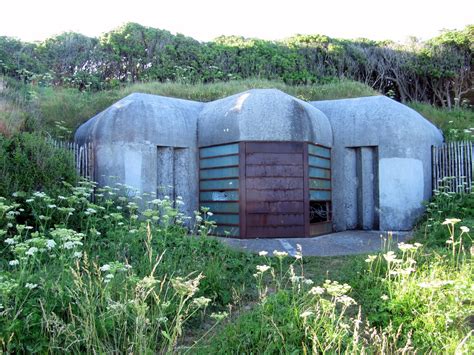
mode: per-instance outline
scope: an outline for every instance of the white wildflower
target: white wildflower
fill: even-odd
[[[450,280],[432,280],[434,281],[426,282],[422,282],[418,284],[419,287],[424,288],[438,288],[444,286],[453,284],[454,282]]]
[[[352,298],[346,295],[344,295],[336,297],[336,301],[345,305],[346,306],[354,305],[357,304],[355,300]]]
[[[31,290],[37,288],[38,286],[37,284],[27,283],[26,283],[25,287]]]
[[[215,321],[220,321],[224,319],[228,316],[228,313],[224,311],[223,312],[213,313],[210,316],[211,318],[217,320]]]
[[[312,287],[308,292],[313,295],[320,295],[324,294],[325,290],[323,287],[317,286],[316,287]]]
[[[104,264],[104,265],[100,267],[100,270],[103,272],[109,271],[111,268],[109,264]]]
[[[376,255],[368,255],[367,259],[365,259],[365,262],[370,263],[374,261],[377,257]]]
[[[82,256],[82,252],[74,252],[73,255],[75,258],[81,258]]]
[[[178,294],[183,295],[191,296],[195,294],[199,289],[198,287],[201,279],[204,277],[201,273],[195,279],[185,280],[184,278],[180,277],[175,278],[171,280],[172,286]]]
[[[17,244],[16,243],[16,241],[12,238],[6,238],[4,242],[9,245]]]
[[[390,298],[385,294],[383,294],[380,298],[385,301],[386,301]]]
[[[449,224],[453,225],[459,222],[461,222],[461,220],[456,218],[447,218],[449,219],[445,219],[445,221],[441,224],[445,225]]]
[[[290,281],[293,283],[295,283],[300,282],[298,281],[302,278],[299,276],[294,275],[290,277]]]
[[[209,306],[208,305],[211,301],[211,299],[204,297],[200,297],[193,300],[193,304],[200,308],[205,307]]]
[[[460,228],[463,233],[469,233],[470,231],[470,229],[469,228],[465,226],[461,226]]]
[[[50,239],[49,238],[46,242],[46,246],[48,250],[49,250],[53,249],[56,245],[56,242],[54,240]]]
[[[15,259],[16,260],[13,260],[9,261],[9,265],[11,266],[15,266],[19,264],[19,261]]]
[[[416,246],[413,245],[408,243],[400,242],[402,243],[398,243],[398,248],[404,252],[412,250],[416,250],[417,249]]]
[[[270,269],[270,266],[266,265],[257,265],[256,268],[259,272],[263,273]]]
[[[396,260],[396,256],[394,252],[392,251],[390,251],[385,254],[383,254],[384,259],[388,262],[392,262],[392,261]]]
[[[259,254],[259,256],[264,256],[268,255],[268,252],[266,251],[260,251]]]
[[[38,248],[36,247],[31,247],[24,253],[27,255],[33,256],[37,251],[38,253]]]
[[[274,256],[281,258],[288,256],[288,253],[286,252],[274,250],[273,253]]]
[[[76,243],[72,241],[68,241],[64,243],[63,246],[64,249],[69,249],[67,250],[74,248],[76,244]]]

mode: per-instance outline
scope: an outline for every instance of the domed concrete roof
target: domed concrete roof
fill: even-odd
[[[131,143],[146,143],[165,146],[186,147],[196,144],[197,117],[204,103],[139,93],[133,93],[122,99],[89,120],[78,128],[75,135],[75,140],[80,144],[89,141],[93,141],[105,144],[124,142]]]
[[[330,124],[327,118],[323,113],[306,102],[302,101],[275,89],[253,89],[223,99],[214,101],[206,104],[200,114],[198,120],[198,138],[199,146],[207,146],[239,141],[309,141],[327,146],[332,146],[332,132]]]
[[[413,146],[413,148],[420,144],[436,145],[442,143],[443,137],[440,130],[414,110],[385,96],[373,96],[367,97],[339,100],[315,101],[309,103],[323,112],[328,118],[331,124],[336,142],[340,142],[347,146],[366,146],[393,143],[394,148],[399,147],[403,149]]]

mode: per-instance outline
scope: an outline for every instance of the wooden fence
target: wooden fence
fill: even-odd
[[[471,192],[473,185],[473,142],[464,141],[446,143],[438,147],[432,147],[432,163],[433,189],[438,190],[441,188],[448,192]]]
[[[80,145],[74,142],[67,142],[63,141],[51,140],[51,144],[52,144],[56,147],[64,149],[69,151],[72,153],[76,169],[78,174],[83,177],[91,180],[95,182],[94,165],[94,148],[92,143],[87,143]]]

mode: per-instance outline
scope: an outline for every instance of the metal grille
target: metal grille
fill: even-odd
[[[94,147],[92,143],[87,143],[80,145],[74,142],[69,142],[54,140],[50,140],[50,143],[57,148],[64,149],[72,153],[77,173],[81,176],[85,178],[93,181],[95,180],[94,165]]]
[[[433,190],[439,191],[441,189],[447,192],[455,192],[459,193],[466,192],[468,193],[472,191],[473,183],[473,143],[465,141],[446,143],[438,147],[432,146],[432,164],[433,186]]]

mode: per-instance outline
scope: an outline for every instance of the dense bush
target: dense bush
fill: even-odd
[[[200,349],[203,353],[289,353],[294,354],[323,353],[471,353],[474,349],[474,343],[470,331],[474,297],[473,282],[473,265],[470,253],[463,247],[462,240],[469,236],[467,226],[455,227],[456,220],[449,219],[444,222],[444,235],[449,247],[435,250],[426,248],[421,244],[398,243],[398,248],[391,250],[392,244],[387,243],[383,253],[368,256],[362,264],[357,259],[344,267],[351,275],[355,270],[359,275],[348,279],[348,283],[327,280],[319,287],[303,272],[305,264],[297,262],[281,273],[279,265],[268,260],[266,265],[258,265],[255,276],[261,301],[254,309],[243,314],[223,328]]]
[[[416,229],[416,237],[417,241],[421,242],[430,247],[444,247],[446,240],[445,236],[446,228],[443,223],[447,219],[455,216],[462,220],[466,227],[474,229],[474,192],[469,192],[459,193],[449,192],[452,185],[456,183],[456,179],[447,177],[443,179],[443,183],[437,191],[434,191],[434,196],[427,205],[426,212]],[[470,237],[464,239],[466,248],[472,241]]]
[[[10,137],[6,137],[0,134],[0,196],[11,196],[12,193],[19,191],[29,193],[40,190],[51,192],[60,190],[63,182],[75,183],[77,178],[73,160],[71,155],[65,150],[56,148],[41,135],[32,133],[18,133]]]
[[[133,199],[124,198],[122,194],[128,191],[121,185],[96,190],[94,204],[90,198],[95,186],[83,181],[79,186],[68,186],[69,192],[54,197],[43,192],[36,192],[30,195],[16,194],[14,203],[0,197],[0,349],[9,352],[84,352],[117,353],[125,351],[143,353],[172,350],[189,322],[200,323],[208,310],[220,311],[223,307],[247,296],[256,257],[230,250],[217,241],[205,237],[212,223],[207,221],[206,211],[197,215],[193,230],[197,237],[188,237],[184,224],[185,218],[170,200],[153,200],[146,204],[142,199],[150,196],[135,195]],[[218,312],[213,317],[220,320],[226,314]],[[138,211],[139,204],[145,207]]]
[[[10,201],[0,197],[0,347],[7,352],[154,352],[251,353],[282,352],[293,353],[356,352],[383,353],[419,351],[439,353],[472,352],[474,344],[469,336],[469,318],[473,311],[472,260],[464,241],[471,239],[465,221],[459,229],[459,220],[448,218],[441,225],[444,229],[444,246],[431,249],[418,244],[399,244],[396,252],[388,242],[383,253],[349,260],[338,275],[347,275],[343,280],[322,282],[318,287],[308,273],[312,260],[303,260],[300,249],[293,259],[285,252],[261,253],[257,256],[230,250],[218,241],[206,237],[212,225],[205,210],[197,214],[191,222],[179,211],[180,201],[160,200],[148,195],[139,195],[120,184],[110,187],[96,188],[90,182],[82,182],[77,186],[66,185],[68,191],[56,196],[40,192],[13,195]],[[187,347],[181,343],[190,330],[199,341]],[[214,328],[237,306],[232,322]],[[187,224],[194,236],[187,236]]]
[[[43,86],[59,85],[77,88],[81,90],[99,90],[116,87],[122,83],[145,81],[174,81],[184,83],[204,83],[252,78],[282,80],[288,84],[321,84],[336,79],[347,78],[365,83],[382,93],[391,95],[402,101],[420,101],[450,107],[459,107],[472,85],[472,49],[474,29],[472,25],[458,31],[446,31],[437,37],[425,42],[414,40],[410,43],[403,45],[388,41],[378,42],[364,39],[352,40],[332,38],[322,35],[298,35],[282,41],[269,41],[231,36],[217,38],[214,42],[202,43],[182,35],[173,35],[169,32],[132,23],[128,23],[97,38],[92,38],[76,33],[64,33],[38,44],[26,43],[7,37],[0,37],[0,73]]]
[[[407,105],[428,119],[439,128],[443,131],[446,140],[449,141],[470,140],[474,140],[474,110],[460,108],[446,109],[435,107],[431,105],[417,102],[412,102]]]
[[[100,91],[96,92],[86,91],[81,92],[73,88],[49,87],[21,83],[16,80],[4,78],[5,88],[0,96],[5,98],[3,105],[5,110],[0,110],[0,134],[2,130],[2,120],[8,134],[19,130],[36,131],[45,131],[58,138],[71,137],[71,133],[82,123],[118,100],[133,92],[139,92],[206,102],[229,96],[253,88],[275,88],[303,100],[310,101],[340,99],[377,95],[378,93],[365,84],[348,80],[337,80],[325,84],[311,85],[288,85],[280,81],[271,81],[259,79],[235,80],[227,82],[188,84],[173,82],[152,82],[131,84],[121,88]],[[474,139],[474,111],[467,108],[458,108],[450,110],[446,108],[436,108],[431,105],[417,102],[413,102],[408,105],[420,113],[429,120],[442,129],[447,140]]]

